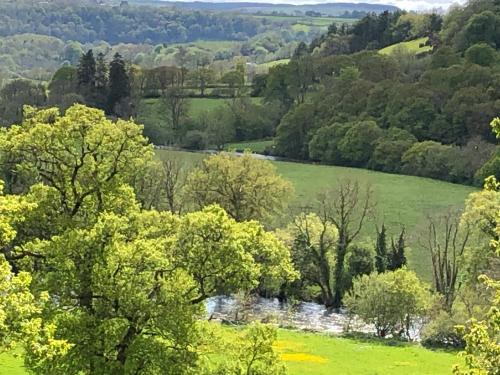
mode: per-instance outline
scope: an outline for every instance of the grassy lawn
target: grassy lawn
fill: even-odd
[[[259,141],[250,141],[246,142],[232,143],[228,144],[225,148],[227,150],[249,150],[253,152],[260,153],[264,152],[266,148],[272,145],[273,145],[274,141],[272,140],[263,140]]]
[[[409,375],[428,375],[451,374],[452,365],[457,363],[457,357],[455,353],[451,353],[428,350],[417,345],[403,344],[393,346],[373,340],[361,341],[328,336],[317,334],[280,330],[276,344],[277,349],[288,367],[290,375],[299,375],[303,374],[320,375],[345,374],[358,375],[373,375],[377,374],[384,375],[400,374]]]
[[[292,202],[292,209],[295,211],[313,204],[316,196],[320,192],[338,185],[340,181],[347,179],[356,180],[363,184],[369,184],[374,192],[374,198],[377,203],[376,214],[368,220],[360,241],[372,243],[375,236],[375,223],[385,223],[391,233],[399,231],[401,225],[405,226],[407,233],[408,252],[409,266],[413,269],[423,278],[430,281],[431,273],[429,254],[418,245],[419,234],[423,229],[428,214],[436,214],[452,208],[463,207],[464,202],[469,193],[473,192],[475,188],[424,178],[383,173],[363,169],[285,162],[274,162],[279,173],[285,178],[291,181],[295,188],[295,196]],[[161,150],[157,152],[161,158],[165,158],[174,156],[185,161],[187,165],[201,161],[206,155],[195,153]],[[290,221],[290,217],[284,217],[279,219],[281,224]]]
[[[338,374],[361,375],[398,375],[430,375],[451,374],[452,365],[460,361],[455,353],[440,351],[432,351],[415,344],[405,344],[390,342],[383,342],[376,340],[362,340],[341,338],[332,336],[279,329],[275,348],[286,365],[289,371],[289,375],[327,375]],[[3,354],[0,357],[0,375],[27,375],[22,364],[22,357]],[[232,335],[235,331],[230,328],[224,328],[225,334]]]
[[[379,53],[389,55],[393,53],[396,47],[401,46],[416,54],[429,51],[433,48],[430,46],[418,47],[422,44],[426,44],[428,37],[421,38],[406,42],[403,42],[391,45],[380,50]]]
[[[0,356],[0,375],[26,375],[29,373],[24,369],[22,356],[18,354],[14,355],[10,353],[2,353]]]

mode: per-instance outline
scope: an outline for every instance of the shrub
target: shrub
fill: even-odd
[[[401,336],[411,339],[410,331],[417,319],[423,317],[429,309],[431,304],[431,296],[426,287],[418,278],[414,272],[402,268],[395,271],[378,274],[374,273],[355,279],[351,290],[344,299],[345,304],[350,311],[358,315],[364,322],[375,325],[378,337],[385,337],[389,335]]]

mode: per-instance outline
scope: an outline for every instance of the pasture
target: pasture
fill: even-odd
[[[432,50],[432,46],[425,46],[428,39],[426,36],[422,38],[417,39],[410,41],[397,43],[386,47],[380,50],[379,53],[386,55],[392,54],[398,47],[402,47],[413,53],[417,54],[425,52]],[[421,43],[425,45],[422,47],[420,47]]]
[[[452,366],[460,361],[455,352],[435,351],[428,350],[416,344],[401,343],[388,340],[366,339],[353,339],[337,337],[320,334],[278,329],[278,339],[275,343],[275,349],[287,367],[289,375],[325,375],[338,374],[361,375],[440,375],[451,374]],[[15,357],[5,353],[0,356],[0,375],[28,375],[22,364],[22,356]],[[235,329],[224,327],[224,335],[234,335]],[[214,363],[218,358],[213,358]]]
[[[362,185],[368,185],[372,188],[376,208],[374,214],[369,218],[359,239],[363,243],[367,242],[372,246],[376,231],[376,224],[386,223],[389,233],[396,234],[403,225],[407,232],[407,242],[409,246],[407,253],[410,268],[414,269],[423,279],[430,281],[430,258],[428,253],[418,244],[425,226],[427,216],[462,207],[467,196],[476,189],[469,186],[454,184],[427,178],[390,174],[361,169],[333,166],[278,161],[273,163],[276,167],[279,174],[291,181],[295,189],[295,195],[292,199],[290,214],[278,219],[280,225],[286,224],[297,211],[313,208],[318,193],[338,186],[339,182],[346,179],[358,181]],[[207,155],[180,151],[158,150],[158,157],[163,158],[176,158],[185,162],[186,166],[191,166],[201,161]]]
[[[261,140],[259,141],[239,142],[231,143],[226,145],[225,150],[230,151],[238,150],[244,151],[248,150],[255,153],[263,153],[268,147],[272,147],[275,142],[272,140]]]

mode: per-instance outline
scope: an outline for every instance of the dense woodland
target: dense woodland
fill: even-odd
[[[260,20],[225,14],[173,10],[165,7],[75,5],[67,3],[0,2],[1,35],[17,38],[55,36],[55,46],[64,39],[67,58],[47,82],[7,77],[0,90],[0,350],[11,351],[21,346],[25,368],[36,374],[134,374],[285,375],[287,371],[276,345],[277,329],[236,316],[230,323],[247,324],[240,330],[206,320],[205,302],[213,296],[237,294],[244,300],[253,295],[275,297],[282,301],[312,301],[336,312],[343,308],[370,328],[379,340],[412,341],[418,338],[423,346],[463,350],[453,373],[497,375],[500,368],[499,325],[500,154],[497,144],[500,134],[500,4],[490,0],[476,0],[441,15],[400,11],[369,14],[354,24],[332,23],[325,34],[295,43],[289,59],[259,72],[243,53],[219,66],[212,55],[196,54],[184,44],[173,48],[171,64],[148,64],[143,62],[169,48],[167,42],[206,38],[242,39],[244,48],[266,23]],[[310,205],[291,208],[294,185],[277,173],[275,165],[248,154],[217,153],[190,167],[171,157],[160,159],[154,145],[223,150],[229,142],[274,139],[267,153],[290,159],[416,175],[481,186],[469,195],[461,210],[450,207],[429,214],[421,228],[387,227],[374,187],[349,178],[309,199]],[[416,239],[431,268],[427,284],[408,261],[409,238]],[[189,111],[194,99],[222,100],[224,104],[195,116]],[[143,65],[120,53],[120,42],[135,43],[125,50],[142,53]],[[415,50],[402,46],[418,39]],[[141,50],[143,43],[155,48]],[[50,68],[32,63],[41,70]]]

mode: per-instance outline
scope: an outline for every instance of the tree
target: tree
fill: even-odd
[[[116,53],[113,58],[110,64],[109,71],[109,92],[107,104],[107,109],[109,113],[114,113],[116,105],[122,101],[127,100],[130,96],[131,91],[130,82],[125,63],[120,54]]]
[[[22,120],[23,114],[23,105],[41,106],[45,105],[47,97],[46,96],[46,90],[43,85],[33,83],[27,80],[19,79],[8,82],[0,91],[0,125],[8,126],[14,123],[18,123]]]
[[[370,166],[375,169],[387,172],[398,172],[401,168],[401,159],[404,154],[417,140],[412,134],[402,129],[396,128],[389,128],[385,135],[384,135],[375,142],[375,147],[371,156],[369,163]]]
[[[200,167],[196,168],[188,175],[185,188],[186,199],[194,203],[195,207],[202,207],[214,203],[218,204],[226,210],[231,217],[238,221],[251,220],[267,221],[285,209],[293,190],[291,184],[276,173],[274,166],[269,162],[256,159],[251,155],[236,156],[226,153],[222,153],[205,159]]]
[[[376,255],[375,256],[375,263],[376,269],[378,273],[382,273],[386,271],[388,264],[388,254],[386,236],[386,229],[384,223],[379,231],[377,227],[377,236],[375,248]]]
[[[374,208],[373,193],[369,186],[363,194],[358,182],[346,181],[342,181],[335,189],[319,196],[320,212],[337,228],[338,234],[335,257],[334,282],[334,296],[331,307],[340,308],[345,290],[344,279],[345,281],[345,257],[348,251],[349,246],[357,237],[360,233],[366,218],[371,214]]]
[[[463,261],[462,257],[469,239],[470,231],[466,224],[460,226],[459,218],[451,213],[449,213],[440,218],[428,217],[427,240],[423,245],[429,251],[432,263],[433,275],[434,289],[444,297],[444,306],[446,311],[450,312],[460,284],[458,279]]]
[[[109,73],[109,69],[106,63],[105,58],[103,53],[99,53],[96,60],[95,85],[95,103],[97,107],[101,109],[105,109],[106,107],[108,95]]]
[[[86,53],[81,56],[77,69],[77,79],[79,88],[83,94],[84,97],[87,98],[93,93],[93,89],[95,85],[96,63],[93,53],[92,49],[89,49]]]
[[[498,340],[498,336],[500,332],[500,283],[497,276],[492,278],[485,275],[481,275],[478,280],[482,282],[491,290],[491,297],[489,309],[484,320],[480,321],[472,319],[466,327],[461,327],[466,344],[465,351],[461,353],[465,358],[465,363],[467,370],[463,370],[459,366],[455,366],[454,371],[455,374],[497,374],[500,367],[500,346]],[[492,219],[484,226],[484,222],[481,224],[483,232],[486,228],[486,232],[492,234],[491,239],[489,244],[496,261],[500,260],[500,220],[498,200],[496,201],[496,209]],[[500,183],[493,177],[489,177],[485,182],[484,192],[496,193],[500,193]],[[491,122],[491,126],[497,138],[500,138],[500,119],[496,118]],[[482,213],[483,219],[489,220],[484,216],[484,205],[473,211]]]
[[[35,204],[30,202],[23,197],[3,194],[3,183],[0,179],[0,249],[2,253],[0,257],[0,352],[13,349],[18,344],[22,344],[26,348],[36,347],[38,356],[49,356],[56,357],[65,355],[71,345],[64,340],[56,339],[53,334],[53,327],[45,325],[41,319],[49,297],[47,293],[43,291],[34,295],[30,289],[32,282],[31,273],[23,271],[14,273],[9,263],[4,257],[16,237],[16,227],[24,221],[27,213],[35,208]]]
[[[213,375],[286,375],[286,368],[281,364],[275,351],[273,345],[277,337],[276,330],[272,327],[263,325],[259,323],[251,323],[249,327],[239,334],[236,339],[226,344],[224,363],[218,366]]]
[[[378,273],[373,273],[369,275],[364,275],[354,281],[352,290],[346,294],[345,303],[350,312],[356,314],[365,322],[374,325],[380,338],[392,334],[412,339],[410,330],[415,320],[424,316],[430,307],[431,297],[424,283],[419,280],[415,273],[404,268],[392,272]]]
[[[388,256],[387,269],[393,271],[403,267],[407,265],[407,260],[405,254],[405,248],[406,250],[405,241],[405,230],[403,227],[395,243],[394,238],[391,239],[391,250]]]
[[[251,291],[259,285],[278,285],[296,277],[287,248],[257,222],[237,222],[216,206],[182,216],[166,212],[141,209],[130,186],[138,170],[145,167],[152,153],[141,134],[141,127],[130,122],[119,120],[115,123],[107,119],[101,111],[76,105],[61,116],[56,109],[38,110],[28,108],[26,121],[2,134],[1,149],[19,156],[18,169],[30,171],[35,182],[25,196],[10,198],[8,203],[0,197],[0,235],[11,243],[1,251],[17,257],[19,270],[31,270],[34,292],[48,291],[52,298],[45,298],[47,307],[43,312],[43,319],[33,322],[25,350],[26,366],[41,374],[77,374],[141,372],[169,374],[204,373],[203,362],[199,360],[203,347],[210,339],[202,328],[200,320],[204,312],[203,300],[220,292]],[[55,343],[68,343],[66,353],[53,356],[45,347]],[[17,201],[23,198],[37,204],[23,217]],[[0,303],[7,293],[0,293]]]
[[[182,91],[179,87],[173,87],[166,90],[162,100],[166,108],[169,118],[171,122],[171,126],[174,131],[180,130],[180,126],[181,118],[187,114],[188,108],[188,102]]]
[[[205,95],[205,90],[208,84],[212,83],[215,79],[215,75],[213,70],[209,67],[202,66],[190,72],[190,80],[200,89],[200,94],[203,98]]]
[[[497,51],[489,45],[485,43],[479,43],[473,45],[466,50],[465,53],[466,60],[471,63],[477,64],[483,66],[491,66],[497,59]]]
[[[413,175],[435,178],[442,178],[442,176],[447,176],[453,154],[452,146],[447,145],[443,145],[437,142],[431,141],[425,141],[413,144],[403,155],[401,160],[403,164],[402,171],[405,173]]]
[[[373,152],[376,142],[383,134],[382,130],[374,121],[366,121],[356,124],[348,130],[339,145],[339,149],[344,159],[349,161],[349,164],[361,166],[365,165],[369,160]]]
[[[37,110],[28,106],[25,111],[25,119],[21,125],[12,127],[4,134],[0,147],[1,152],[11,156],[17,163],[12,170],[29,172],[30,176],[50,191],[50,195],[54,201],[49,207],[58,206],[56,211],[69,219],[82,218],[89,219],[92,211],[94,215],[115,205],[113,194],[118,185],[132,181],[134,175],[153,157],[153,151],[142,134],[142,128],[132,122],[121,120],[114,122],[107,119],[102,111],[77,104],[68,109],[62,116],[56,108]]]
[[[336,249],[338,241],[338,231],[334,224],[329,221],[327,217],[312,213],[310,214],[302,214],[296,217],[293,222],[287,228],[286,233],[281,232],[281,235],[286,238],[289,246],[292,250],[292,255],[294,264],[301,276],[301,281],[320,288],[322,302],[327,306],[332,306],[334,302],[335,285],[334,282],[334,272],[336,261]]]

